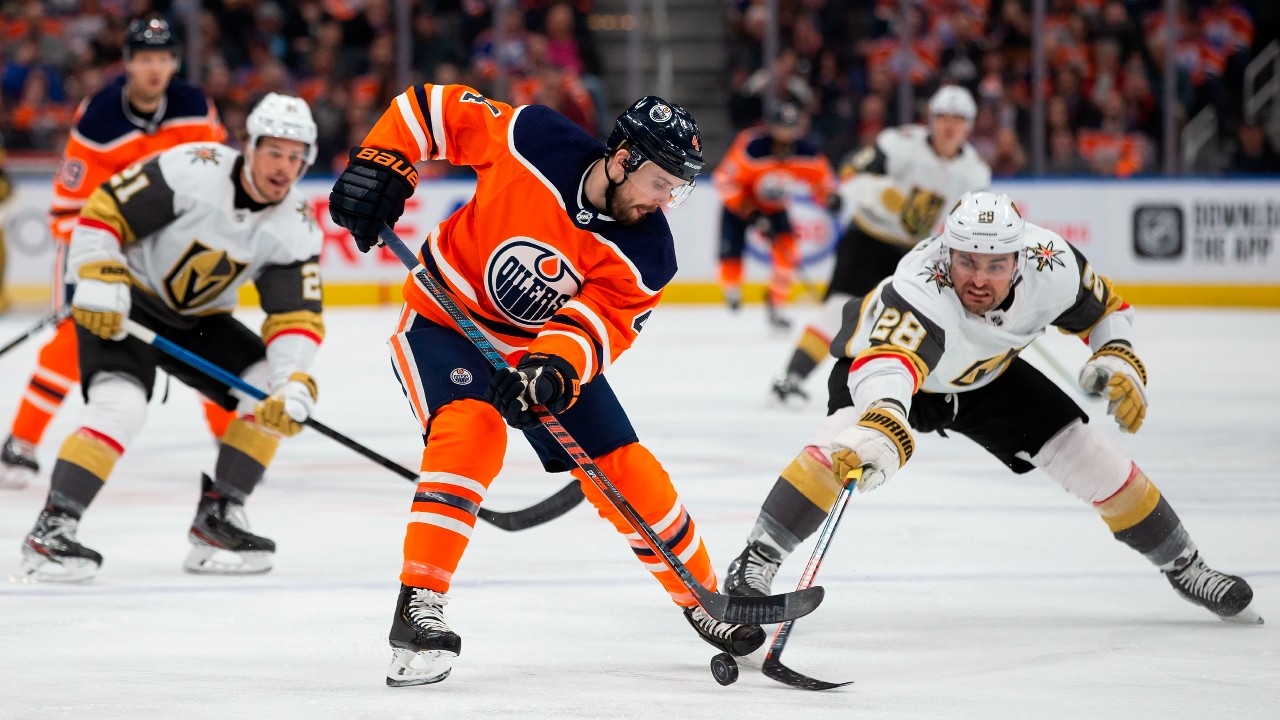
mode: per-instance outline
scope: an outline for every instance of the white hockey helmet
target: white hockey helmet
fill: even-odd
[[[962,117],[970,123],[974,121],[977,109],[975,101],[970,92],[962,86],[954,85],[944,85],[938,89],[928,102],[930,117],[945,115]]]
[[[317,128],[308,105],[302,98],[272,92],[263,97],[255,106],[246,119],[246,128],[248,135],[248,147],[255,148],[259,139],[263,137],[272,137],[301,142],[308,146],[306,161],[307,168],[315,164],[317,156]]]
[[[996,254],[1017,253],[1015,278],[1020,275],[1025,264],[1024,239],[1026,223],[1007,194],[988,191],[965,192],[945,219],[942,243],[945,252],[951,250],[981,254]]]

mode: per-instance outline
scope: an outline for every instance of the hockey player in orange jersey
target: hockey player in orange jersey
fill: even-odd
[[[55,312],[65,308],[70,285],[63,280],[67,244],[85,200],[102,183],[121,170],[178,144],[201,141],[222,142],[226,135],[214,109],[201,90],[174,77],[178,69],[177,44],[166,22],[158,19],[138,19],[130,23],[125,50],[125,75],[84,101],[77,112],[54,183],[54,198],[51,210],[51,230],[58,247],[52,291]],[[37,364],[0,454],[0,487],[25,487],[38,474],[36,447],[65,397],[80,380],[74,323],[68,318],[57,325],[56,334],[40,349]],[[210,427],[219,437],[234,414],[206,402]]]
[[[835,175],[827,158],[805,139],[806,119],[799,108],[789,103],[780,103],[765,127],[748,129],[739,134],[712,177],[723,201],[719,255],[719,279],[727,304],[736,311],[742,300],[743,255],[747,230],[754,227],[771,243],[773,271],[765,301],[771,325],[784,328],[790,324],[777,310],[787,302],[794,280],[798,260],[795,234],[788,213],[788,206],[797,195],[809,195],[834,211],[839,198],[835,193]]]
[[[420,482],[410,508],[399,594],[390,635],[393,657],[386,683],[395,686],[435,683],[446,678],[462,643],[442,616],[448,590],[476,522],[476,513],[503,464],[507,438],[503,421],[522,430],[549,472],[572,470],[599,513],[627,537],[634,554],[668,591],[700,636],[720,650],[746,655],[764,642],[762,628],[717,622],[708,615],[542,426],[529,408],[540,405],[553,413],[699,581],[713,591],[718,583],[704,544],[664,469],[639,440],[603,373],[635,341],[676,269],[673,239],[661,208],[677,206],[688,195],[703,164],[698,127],[685,109],[652,96],[636,101],[618,118],[606,148],[566,118],[544,106],[509,107],[462,86],[426,84],[400,94],[350,158],[329,199],[333,221],[350,230],[362,252],[374,246],[382,223],[395,223],[418,182],[412,163],[437,158],[476,169],[479,181],[473,199],[428,233],[419,256],[425,268],[515,367],[497,373],[411,274],[403,287],[405,302],[391,342],[393,365],[425,438]]]

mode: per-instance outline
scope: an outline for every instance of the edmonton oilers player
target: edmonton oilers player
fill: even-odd
[[[539,422],[530,408],[538,404],[552,412],[701,583],[715,590],[717,579],[701,539],[664,469],[641,443],[603,373],[635,340],[676,269],[673,239],[661,208],[674,208],[688,196],[703,165],[698,127],[685,109],[652,96],[639,99],[620,116],[605,148],[564,117],[544,106],[510,107],[463,86],[425,84],[400,94],[351,156],[330,197],[333,221],[350,230],[362,252],[375,246],[380,225],[397,221],[418,180],[412,163],[433,158],[473,167],[479,176],[474,198],[430,232],[421,247],[420,262],[515,368],[497,372],[411,274],[403,286],[405,301],[391,345],[393,365],[426,441],[419,484],[410,508],[399,594],[390,635],[393,656],[386,682],[394,686],[434,683],[446,678],[462,643],[442,617],[448,591],[488,488],[502,467],[507,435],[502,421],[523,430],[549,472],[572,470],[592,504],[626,537],[639,560],[663,584],[698,633],[718,649],[745,656],[764,642],[761,627],[719,623],[706,614],[671,570],[659,561]]]

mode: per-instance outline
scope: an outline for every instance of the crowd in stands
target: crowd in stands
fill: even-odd
[[[495,33],[492,0],[417,0],[411,4],[411,77],[396,77],[395,0],[217,0],[202,2],[194,27],[185,27],[176,3],[157,0],[0,0],[0,131],[11,149],[59,152],[77,104],[121,71],[123,34],[129,18],[154,13],[169,19],[182,37],[199,37],[199,79],[234,136],[255,100],[270,91],[301,95],[311,103],[320,131],[318,172],[332,172],[396,94],[409,82],[464,82],[516,104],[536,102],[553,106],[599,137],[608,133],[600,61],[587,26],[593,0],[515,0]],[[980,102],[971,140],[999,177],[1029,173],[1032,24],[1028,0],[911,0],[905,19],[911,52],[901,54],[900,0],[779,0],[781,51],[772,70],[779,95],[812,110],[812,132],[834,160],[871,141],[882,128],[920,119],[923,101],[941,83],[960,83]],[[1160,171],[1162,70],[1165,54],[1163,0],[1049,0],[1043,39],[1048,61],[1046,120],[1047,171],[1053,174],[1127,176]],[[1174,48],[1181,123],[1207,106],[1216,109],[1228,156],[1210,170],[1237,172],[1280,172],[1266,117],[1245,117],[1242,112],[1243,66],[1280,32],[1280,15],[1273,0],[1179,0]],[[732,93],[725,120],[738,129],[759,121],[771,75],[763,66],[764,0],[724,0],[729,14],[729,83]],[[902,73],[909,78],[917,103],[901,118],[897,96]],[[429,172],[450,172],[440,163]]]
[[[922,119],[923,101],[941,84],[958,83],[971,90],[980,105],[970,140],[999,178],[1030,172],[1033,25],[1030,0],[911,0],[904,16],[900,0],[780,0],[780,51],[775,65],[777,94],[812,109],[814,131],[833,159],[870,142],[882,128]],[[1162,81],[1166,53],[1164,0],[1049,0],[1042,36],[1046,59],[1046,170],[1049,174],[1124,176],[1160,172]],[[1179,0],[1173,51],[1180,124],[1210,105],[1215,110],[1227,152],[1225,160],[1196,170],[1240,172],[1280,172],[1273,138],[1265,132],[1266,117],[1243,117],[1243,69],[1262,47],[1280,36],[1280,13],[1274,0]],[[740,128],[757,122],[771,75],[761,65],[766,16],[764,0],[734,0],[731,16],[731,121]],[[899,116],[899,83],[905,73],[916,100],[905,117]],[[903,51],[903,21],[909,52]]]

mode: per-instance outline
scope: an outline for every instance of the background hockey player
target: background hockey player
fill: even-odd
[[[1078,374],[1084,392],[1108,398],[1108,410],[1125,433],[1140,429],[1147,410],[1147,372],[1133,345],[1133,310],[1075,248],[1051,231],[1023,221],[1006,194],[966,193],[947,217],[944,232],[915,248],[871,294],[846,306],[845,320],[830,350],[839,359],[830,377],[828,417],[801,453],[783,471],[766,500],[745,548],[730,568],[725,588],[731,593],[767,593],[778,564],[822,524],[850,470],[862,468],[858,491],[868,491],[887,481],[913,455],[913,431],[950,431],[973,439],[1018,474],[1038,468],[1096,510],[1117,539],[1139,552],[1160,570],[1180,595],[1230,621],[1262,622],[1250,606],[1253,592],[1244,579],[1209,568],[1168,500],[1110,437],[1089,425],[1087,415],[1058,386],[1017,355],[1050,325],[1081,336],[1094,352]]]
[[[51,210],[51,232],[58,247],[52,290],[54,311],[62,310],[69,295],[73,275],[65,275],[66,247],[81,210],[90,194],[112,175],[163,150],[188,142],[222,142],[226,135],[211,104],[200,89],[176,78],[178,45],[165,20],[141,18],[130,23],[125,48],[125,74],[80,104],[54,182],[54,198]],[[38,473],[36,448],[55,413],[79,379],[74,323],[68,318],[58,325],[54,336],[40,349],[37,362],[0,455],[0,486],[25,487]],[[211,405],[210,426],[219,435],[232,415]]]
[[[802,332],[785,370],[774,379],[773,394],[780,400],[807,398],[800,385],[825,358],[829,344],[840,323],[841,308],[850,297],[863,296],[894,271],[898,262],[916,243],[934,233],[943,214],[963,192],[988,188],[992,172],[967,140],[977,108],[970,93],[960,86],[943,86],[929,99],[929,126],[909,125],[883,130],[872,145],[857,151],[842,171],[840,192],[846,208],[852,209],[852,217],[837,248],[835,264],[820,315]]]
[[[755,228],[771,244],[772,272],[768,291],[765,297],[767,314],[772,325],[786,328],[790,323],[777,311],[788,302],[799,259],[795,233],[788,214],[788,207],[797,197],[808,196],[836,211],[839,198],[835,193],[835,176],[829,161],[806,137],[807,119],[798,107],[789,103],[780,103],[765,126],[746,130],[739,134],[712,176],[723,202],[719,254],[719,281],[729,307],[736,310],[742,302],[743,260],[748,228]]]
[[[405,302],[392,343],[393,365],[425,438],[420,477],[405,538],[401,585],[390,635],[393,656],[386,682],[394,687],[443,681],[462,643],[442,615],[452,580],[475,525],[477,511],[503,463],[507,434],[503,421],[521,429],[549,472],[571,470],[600,514],[628,537],[632,550],[670,594],[698,633],[716,648],[742,655],[763,644],[761,627],[724,624],[711,618],[542,426],[529,408],[540,405],[551,411],[699,581],[712,590],[718,583],[702,540],[663,468],[639,440],[603,373],[634,342],[676,269],[673,239],[662,210],[684,201],[703,165],[698,127],[685,109],[651,96],[633,103],[619,118],[605,148],[565,117],[544,106],[509,107],[462,86],[426,84],[399,95],[350,158],[329,199],[334,222],[350,230],[360,251],[370,250],[383,223],[395,223],[418,182],[412,163],[433,158],[476,168],[478,182],[474,198],[429,233],[419,252],[424,267],[515,367],[498,373],[411,275],[403,286]]]
[[[208,143],[182,145],[114,176],[91,194],[73,231],[67,261],[68,273],[77,279],[72,302],[86,404],[79,428],[64,441],[52,474],[47,504],[23,546],[22,576],[34,580],[71,581],[92,578],[103,558],[76,540],[77,523],[106,481],[116,461],[141,430],[158,366],[228,410],[239,409],[245,416],[233,419],[221,438],[213,478],[207,476],[189,537],[193,547],[183,567],[192,572],[245,573],[269,571],[274,542],[249,533],[242,506],[270,462],[281,437],[297,434],[316,400],[316,382],[307,373],[323,336],[319,266],[322,237],[308,204],[293,186],[316,157],[316,127],[304,100],[270,93],[249,113],[244,156],[224,145]],[[122,330],[127,317],[272,394],[260,403],[172,359]],[[260,337],[232,317],[240,286],[251,279],[256,285],[266,315]]]

